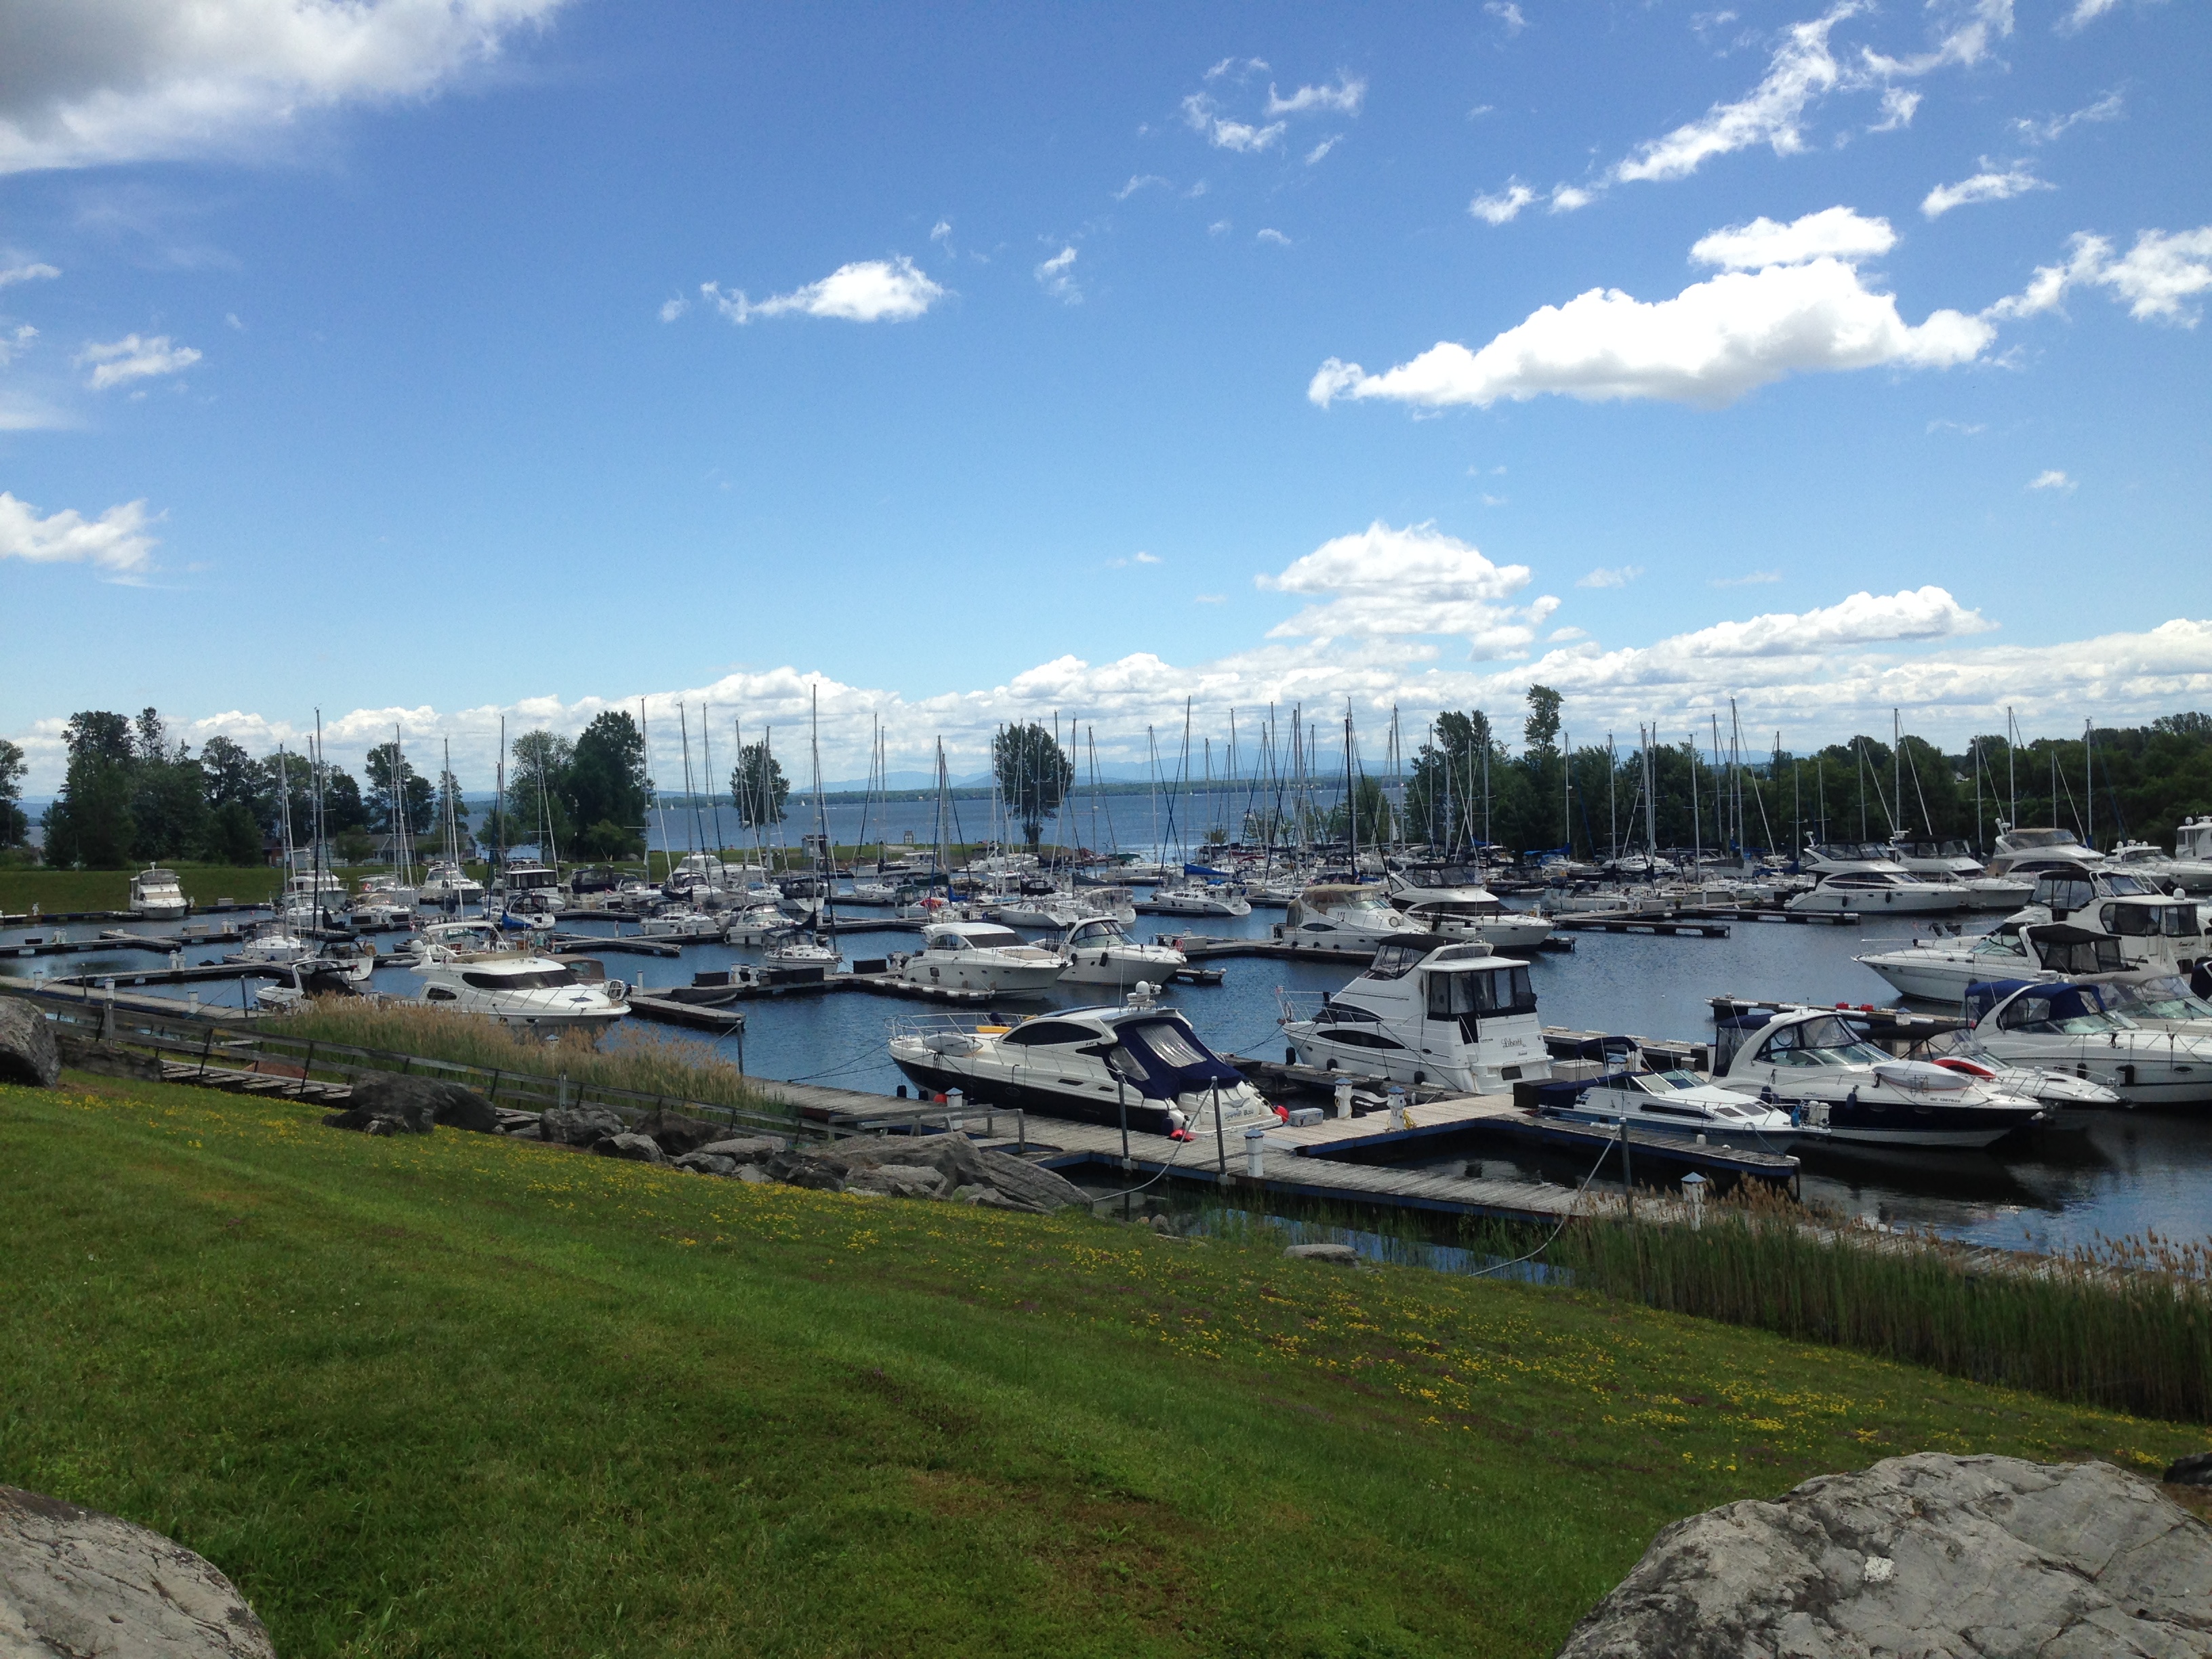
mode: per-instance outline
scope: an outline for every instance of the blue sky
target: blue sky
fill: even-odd
[[[2212,17],[2185,0],[1294,8],[842,9],[507,0],[210,0],[189,26],[154,0],[20,0],[1,21],[0,493],[1,722],[51,787],[70,711],[156,704],[189,731],[267,744],[325,714],[343,756],[390,727],[486,762],[497,718],[573,728],[611,702],[791,725],[819,685],[832,775],[854,772],[877,715],[896,757],[975,751],[1000,719],[1076,714],[1115,754],[1196,700],[1201,730],[1270,701],[1418,723],[1439,704],[1510,709],[1532,678],[1564,688],[1571,731],[1680,730],[1717,703],[1799,745],[1905,718],[1936,738],[1999,728],[2008,703],[2035,730],[2205,706],[2212,684],[2205,304],[2212,299],[2212,104],[2201,91]]]

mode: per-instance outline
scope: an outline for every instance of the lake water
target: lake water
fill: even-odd
[[[2105,1114],[2085,1133],[2046,1133],[1987,1153],[1810,1154],[1802,1183],[1805,1195],[1893,1225],[1924,1226],[1964,1239],[2014,1248],[2062,1249],[2150,1231],[2176,1240],[2212,1242],[2212,1108],[2192,1115]],[[1738,922],[1727,940],[1581,934],[1572,952],[1540,955],[1531,968],[1546,1024],[1666,1038],[1710,1039],[1709,998],[1717,994],[1883,1005],[1894,1001],[1886,984],[1851,957],[1910,938],[1908,922],[1873,921],[1854,928]],[[927,1006],[854,993],[750,1003],[742,1059],[754,1075],[889,1094],[902,1079],[884,1055],[890,1027]],[[1278,989],[1310,993],[1338,988],[1357,970],[1341,964],[1230,959],[1219,987],[1177,987],[1173,998],[1216,1049],[1271,1057],[1282,1051],[1276,1029]],[[682,960],[609,955],[609,972],[650,988],[688,981],[692,973],[756,960],[757,951],[714,944],[688,947]],[[1508,1158],[1472,1146],[1431,1164],[1474,1157],[1494,1179],[1517,1176],[1573,1184],[1585,1171],[1537,1158]],[[1282,913],[1261,909],[1240,921],[1139,918],[1139,935],[1182,931],[1261,936]],[[839,944],[848,961],[913,948],[914,934],[888,930],[843,935]],[[40,960],[55,975],[149,966],[147,957],[118,954]],[[380,969],[376,988],[399,997],[415,994],[417,983],[404,969]],[[237,996],[234,986],[200,987],[204,1001]],[[738,1039],[696,1037],[737,1058]],[[1098,1000],[1094,993],[1048,1000],[1066,1006]],[[578,931],[606,931],[610,924],[579,921]]]

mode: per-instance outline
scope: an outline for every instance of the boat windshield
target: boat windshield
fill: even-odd
[[[1670,1091],[1680,1091],[1695,1089],[1703,1086],[1702,1080],[1691,1072],[1681,1070],[1671,1070],[1667,1072],[1650,1074],[1654,1080]]]
[[[2003,839],[2013,850],[2077,845],[2076,839],[2071,832],[2055,829],[2033,829],[2010,831]]]
[[[2138,982],[2109,981],[2100,988],[2110,1006],[2122,1013],[2138,1018],[2212,1023],[2212,1004],[2193,994],[2183,980],[2176,976],[2164,976]]]
[[[1774,1032],[1761,1049],[1760,1057],[1774,1063],[1789,1066],[1870,1066],[1887,1061],[1888,1054],[1863,1041],[1851,1027],[1832,1015],[1802,1021]]]

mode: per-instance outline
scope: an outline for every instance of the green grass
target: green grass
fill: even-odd
[[[9,1248],[0,1292],[0,1480],[125,1515],[204,1552],[241,1583],[285,1654],[1543,1655],[1674,1517],[1921,1448],[2106,1458],[2147,1471],[2201,1443],[2201,1435],[1598,1297],[1389,1268],[1365,1274],[1283,1260],[1268,1237],[1188,1243],[1074,1213],[1044,1218],[732,1183],[447,1130],[423,1139],[346,1136],[286,1103],[90,1079],[67,1093],[0,1088],[0,1204]]]
[[[625,1030],[617,1045],[601,1049],[584,1033],[570,1032],[555,1042],[477,1015],[414,1003],[373,1004],[357,998],[313,998],[297,1014],[254,1025],[256,1034],[405,1054],[550,1079],[564,1075],[580,1089],[606,1088],[783,1115],[786,1109],[763,1098],[742,1073],[708,1042],[657,1030]]]
[[[134,870],[86,870],[0,867],[0,912],[26,914],[35,902],[47,914],[126,909]],[[186,897],[203,906],[226,896],[243,902],[266,902],[282,889],[284,872],[273,867],[165,864],[176,872]]]

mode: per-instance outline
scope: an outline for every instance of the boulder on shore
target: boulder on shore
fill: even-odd
[[[1316,1243],[1290,1245],[1283,1252],[1286,1258],[1313,1261],[1338,1265],[1358,1265],[1359,1258],[1357,1250],[1352,1246],[1339,1243]]]
[[[1583,1620],[1559,1651],[1559,1659],[1736,1659],[1747,1654],[1787,1655],[1792,1659],[1862,1659],[1869,1655],[2085,1659],[2105,1655],[2212,1655],[2212,1531],[2147,1482],[2102,1462],[2048,1466],[2011,1458],[1922,1453],[1806,1482],[1774,1501],[1737,1501],[1662,1530],[1633,1571]]]
[[[633,1132],[650,1138],[672,1158],[699,1150],[725,1136],[728,1125],[718,1125],[660,1109],[647,1114],[630,1127]]]
[[[703,1152],[696,1152],[680,1155],[670,1160],[672,1166],[690,1172],[726,1177],[734,1175],[739,1167],[734,1159]]]
[[[554,1107],[543,1111],[538,1124],[540,1137],[548,1142],[590,1148],[602,1140],[629,1132],[629,1123],[611,1109],[599,1106]]]
[[[1002,1202],[1000,1206],[1045,1213],[1068,1205],[1088,1202],[1080,1189],[1058,1175],[1011,1154],[977,1147],[964,1133],[942,1133],[852,1139],[770,1158],[769,1172],[790,1183],[836,1190],[847,1188],[922,1194],[921,1187],[910,1182],[896,1187],[880,1184],[872,1174],[864,1181],[860,1173],[896,1167],[933,1170],[943,1179],[933,1195],[949,1195],[965,1186],[992,1190]]]
[[[872,1192],[884,1196],[934,1199],[946,1189],[946,1177],[934,1168],[900,1164],[879,1164],[859,1168],[849,1173],[845,1182],[847,1192]]]
[[[228,1577],[206,1560],[166,1537],[110,1516],[9,1486],[0,1486],[0,1653],[30,1656],[155,1654],[183,1659],[274,1659],[275,1650],[259,1620]]]
[[[497,1110],[482,1096],[458,1084],[417,1075],[376,1073],[362,1075],[353,1085],[350,1106],[375,1116],[411,1119],[426,1117],[430,1123],[480,1133],[499,1133],[501,1126]]]
[[[599,1141],[592,1149],[599,1155],[654,1164],[665,1164],[668,1158],[658,1144],[648,1136],[624,1132]]]
[[[781,1137],[764,1135],[761,1136],[727,1138],[709,1142],[696,1149],[699,1152],[731,1158],[741,1164],[759,1164],[787,1149],[787,1143]]]
[[[43,1013],[31,1002],[17,997],[0,997],[0,1081],[46,1088],[56,1087],[59,1080],[61,1060],[57,1043]]]

